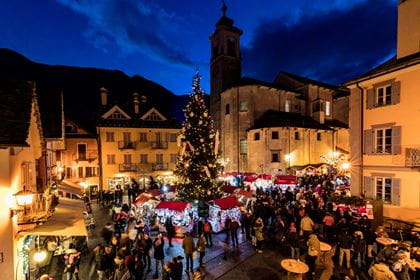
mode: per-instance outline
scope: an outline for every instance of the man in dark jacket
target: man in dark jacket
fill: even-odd
[[[149,236],[149,235],[145,233],[144,236],[144,238],[142,240],[142,245],[144,253],[143,254],[143,261],[145,268],[147,264],[147,272],[150,272],[151,270],[151,250],[153,245],[152,241]]]
[[[225,220],[225,224],[226,238],[226,243],[229,244],[230,227],[231,221],[232,221],[230,217],[228,215]]]
[[[172,217],[169,217],[165,222],[165,227],[167,232],[167,236],[169,244],[169,247],[173,247],[172,243],[172,239],[175,234],[175,227],[173,225],[172,221]]]
[[[229,228],[232,240],[233,246],[234,247],[238,247],[238,240],[237,231],[239,227],[240,226],[238,221],[234,218],[233,218]]]
[[[95,252],[97,261],[97,270],[98,280],[103,280],[107,279],[107,278],[110,273],[110,271],[113,267],[113,261],[111,253],[112,251],[111,247],[107,246],[103,247],[99,245],[99,246],[95,248]]]
[[[111,228],[113,227],[111,223],[109,221],[104,227],[101,232],[101,235],[106,245],[109,245],[112,237],[114,233],[113,229]]]
[[[352,246],[352,239],[347,231],[341,231],[343,232],[339,233],[338,238],[340,248],[339,261],[339,265],[342,266],[343,262],[343,258],[345,254],[346,256],[346,258],[347,268],[350,269],[350,265],[351,253],[350,251]]]
[[[188,231],[185,235],[182,246],[184,253],[186,257],[186,272],[188,273],[189,269],[192,273],[193,271],[193,253],[195,250],[195,245],[193,240],[189,232]]]

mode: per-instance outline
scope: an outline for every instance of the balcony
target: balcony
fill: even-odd
[[[96,150],[87,150],[87,153],[74,153],[72,156],[72,160],[76,162],[82,161],[86,161],[91,162],[97,159],[98,157],[98,151]]]
[[[122,150],[127,149],[135,149],[136,147],[136,142],[132,141],[119,141],[118,144],[118,148]]]
[[[152,166],[152,170],[155,171],[159,171],[168,170],[168,163],[153,163]]]
[[[162,141],[154,141],[156,142],[152,142],[152,149],[167,149],[168,147],[168,142],[164,141],[166,142]]]
[[[32,204],[25,207],[24,211],[19,211],[17,217],[17,222],[19,225],[26,224],[30,224],[44,222],[51,216],[53,207],[54,207],[53,202],[53,195],[46,196],[42,193],[38,193],[33,196]]]
[[[137,165],[132,163],[122,163],[124,164],[119,164],[119,171],[122,172],[136,172],[137,170]]]
[[[137,171],[141,173],[148,173],[152,171],[152,164],[150,163],[141,163],[137,164]]]
[[[412,147],[408,148],[405,148],[405,166],[408,167],[420,167],[420,147]]]

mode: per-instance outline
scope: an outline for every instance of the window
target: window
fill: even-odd
[[[113,154],[110,155],[109,153],[107,156],[107,164],[115,164],[115,155]]]
[[[256,133],[254,133],[254,140],[256,141],[260,140],[260,133],[258,132]]]
[[[391,203],[392,185],[392,180],[391,178],[383,177],[376,177],[375,179],[375,183],[376,199],[379,200],[383,200],[385,204],[386,203]]]
[[[247,154],[247,140],[243,139],[241,139],[240,142],[240,154]]]
[[[67,178],[72,178],[72,168],[71,167],[67,167],[66,170],[66,175],[65,173],[66,177]]]
[[[113,113],[109,115],[109,119],[125,119],[125,118],[122,113],[118,111],[114,111]]]
[[[79,144],[77,145],[78,155],[78,160],[81,161],[86,161],[87,159],[86,153],[87,151],[86,144]]]
[[[231,105],[227,104],[225,106],[225,115],[229,115],[230,113],[230,106]]]
[[[317,135],[317,141],[321,141],[322,139],[321,132],[318,132]]]
[[[147,134],[148,133],[143,132],[139,133],[139,142],[147,142]]]
[[[239,111],[242,112],[247,112],[248,110],[247,101],[240,101],[239,106]]]
[[[73,126],[71,125],[65,125],[65,133],[73,133]]]
[[[321,107],[321,102],[319,101],[317,101],[313,103],[312,106],[312,111],[313,113],[318,112],[323,110],[322,105]]]
[[[177,161],[177,156],[179,155],[175,154],[170,154],[170,162],[172,163],[176,163]]]
[[[294,136],[295,140],[300,140],[300,133],[297,131],[295,131]]]
[[[169,133],[169,137],[167,138],[169,138],[169,142],[176,142],[177,140],[177,134],[175,133]]]
[[[140,163],[145,164],[149,163],[148,162],[148,155],[146,154],[140,154]]]
[[[272,131],[272,133],[271,138],[274,139],[279,139],[279,135],[278,131]]]
[[[272,151],[271,154],[271,162],[280,162],[280,151]]]
[[[162,120],[160,116],[155,112],[151,112],[145,119],[145,120],[152,121],[160,121]]]
[[[96,170],[98,170],[94,167],[85,167],[85,177],[93,177],[97,176],[96,174]]]
[[[386,85],[384,86],[383,86],[376,88],[376,103],[378,106],[387,105],[391,104],[392,86],[390,85]]]
[[[325,106],[325,114],[326,116],[330,116],[331,114],[331,105],[330,101],[326,101]]]
[[[286,100],[285,103],[285,112],[290,112],[291,105],[291,101],[290,100]]]
[[[106,142],[114,142],[114,132],[106,132]]]
[[[128,143],[131,142],[131,133],[129,132],[123,132],[123,139],[124,143]]]
[[[131,164],[132,162],[132,155],[130,154],[125,154],[124,157],[124,164]]]
[[[56,152],[56,161],[61,162],[61,152],[62,151],[58,150]]]
[[[376,129],[375,134],[375,152],[377,153],[381,153],[390,154],[392,151],[392,128],[379,128],[381,129]]]
[[[83,178],[83,167],[78,167],[78,176],[79,178]]]
[[[161,164],[163,163],[163,154],[156,154],[156,163]]]
[[[235,40],[236,41],[234,37],[228,37],[227,42],[227,48],[228,52],[227,53],[228,56],[232,56],[235,57],[236,55],[236,44]]]
[[[21,164],[21,182],[22,186],[31,187],[32,183],[31,176],[32,178],[31,165],[30,167],[31,163],[26,161]]]

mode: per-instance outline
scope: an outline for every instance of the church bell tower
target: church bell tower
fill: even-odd
[[[216,24],[216,29],[210,37],[211,47],[210,76],[211,80],[210,101],[210,112],[217,128],[220,132],[221,104],[221,99],[220,94],[227,89],[237,85],[241,77],[241,65],[240,42],[240,37],[243,31],[234,26],[233,20],[227,17],[226,14],[227,8],[225,3],[223,0],[222,12],[222,16]]]

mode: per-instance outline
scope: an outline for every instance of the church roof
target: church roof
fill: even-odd
[[[249,130],[264,128],[279,127],[292,127],[305,128],[325,130],[333,130],[331,127],[325,124],[322,124],[310,117],[301,115],[302,114],[296,113],[279,111],[271,110],[267,110],[260,118],[256,119],[254,124]]]
[[[240,79],[240,80],[237,84],[237,86],[242,86],[253,85],[269,87],[278,89],[282,90],[293,91],[294,93],[294,90],[286,85],[282,85],[268,82],[263,81],[248,77],[244,77]]]
[[[29,146],[26,141],[28,136],[31,116],[33,84],[29,82],[19,81],[0,81],[0,146]]]

